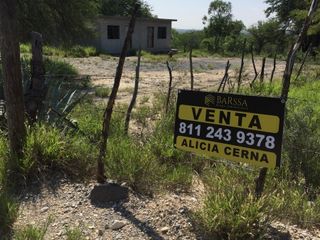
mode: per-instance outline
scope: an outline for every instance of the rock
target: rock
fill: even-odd
[[[49,209],[50,208],[46,206],[42,208],[41,208],[40,212],[43,213],[48,211]]]
[[[104,233],[102,229],[99,229],[98,232],[98,236],[103,236],[103,232]]]
[[[164,234],[166,234],[169,230],[171,228],[167,227],[164,227],[160,229],[160,232]]]
[[[91,204],[97,204],[101,203],[114,202],[126,199],[128,198],[128,189],[117,184],[111,183],[107,183],[99,185],[94,186],[94,187],[91,192],[89,197],[91,201]]]
[[[118,220],[116,220],[108,227],[113,230],[118,230],[124,227],[127,223],[124,221]]]
[[[95,226],[94,225],[91,225],[87,227],[92,230],[93,229],[95,229]]]

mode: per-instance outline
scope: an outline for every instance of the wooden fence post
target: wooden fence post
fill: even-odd
[[[192,53],[192,48],[190,48],[189,56],[190,68],[191,85],[191,90],[193,90],[194,86],[194,81],[193,68]]]
[[[260,76],[260,83],[263,83],[264,79],[265,65],[266,61],[266,57],[265,56],[262,60],[262,64]]]
[[[228,81],[229,77],[229,76],[228,72],[231,65],[229,60],[228,60],[226,65],[225,72],[225,73],[221,81],[219,86],[218,91],[219,93],[222,89],[223,92],[226,82]]]
[[[308,56],[311,51],[312,47],[312,43],[310,43],[306,52],[303,59],[299,69],[297,73],[297,75],[294,81],[298,81],[297,80],[299,77],[301,73],[304,66],[306,60]]]
[[[31,72],[31,83],[27,91],[25,96],[26,104],[26,109],[29,119],[29,123],[34,123],[37,118],[37,112],[41,109],[42,101],[45,95],[45,69],[43,61],[42,50],[43,42],[42,35],[36,32],[32,32],[32,49]]]
[[[273,80],[276,67],[276,63],[277,53],[277,51],[274,56],[273,65],[273,67],[270,79],[270,83],[272,83]]]
[[[141,49],[139,49],[138,54],[138,58],[136,68],[134,91],[133,92],[132,98],[127,111],[126,116],[124,129],[126,136],[128,133],[129,125],[132,111],[134,106],[136,102],[136,100],[138,93],[139,82],[140,74],[140,69],[141,53]]]
[[[238,82],[237,92],[239,92],[242,81],[241,82],[243,68],[244,64],[244,57],[246,45],[246,40],[245,38],[243,45],[242,53],[241,62],[239,73]]]
[[[250,86],[251,88],[253,84],[258,76],[258,74],[254,58],[253,49],[253,45],[251,45],[251,57],[253,68],[255,73],[255,77],[254,78],[250,84]]]
[[[167,97],[166,102],[166,106],[165,111],[167,114],[169,107],[170,97],[171,97],[172,81],[173,77],[172,76],[172,67],[171,69],[170,65],[168,61],[166,62],[169,73],[169,83]]]
[[[107,143],[109,132],[110,123],[113,110],[114,104],[117,94],[119,88],[120,82],[122,76],[123,68],[125,60],[132,36],[134,30],[135,22],[138,10],[139,10],[140,6],[139,4],[135,4],[135,7],[130,20],[128,30],[119,59],[119,60],[114,80],[114,83],[111,94],[108,101],[107,106],[104,113],[103,120],[103,125],[100,146],[100,150],[97,162],[97,183],[105,183],[104,168],[104,161],[106,154]]]

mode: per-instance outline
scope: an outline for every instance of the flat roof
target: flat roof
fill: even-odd
[[[138,17],[137,20],[140,21],[148,21],[161,22],[165,22],[172,21],[170,22],[177,21],[177,19],[170,19],[158,18],[154,18]],[[121,16],[99,16],[100,19],[107,19],[124,20],[129,20],[130,18],[131,17]]]

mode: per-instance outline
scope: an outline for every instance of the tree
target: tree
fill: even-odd
[[[135,4],[136,3],[140,4],[141,8],[139,10],[137,14],[138,17],[153,17],[152,13],[152,9],[149,4],[148,5],[145,1],[139,0],[102,0],[101,7],[101,14],[108,16],[130,16],[132,12],[132,8]]]
[[[16,0],[0,0],[0,44],[2,63],[3,76],[4,92],[6,104],[8,129],[10,151],[12,156],[21,157],[23,152],[23,147],[26,131],[24,123],[24,106],[22,84],[22,79],[20,67],[20,54],[18,38],[16,30],[17,28],[16,5]]]
[[[185,52],[191,49],[196,49],[200,48],[200,45],[204,35],[203,31],[191,31],[180,33],[173,29],[172,31],[173,45],[174,48],[182,48],[183,50],[183,52]]]
[[[264,1],[270,6],[265,10],[265,12],[268,18],[271,14],[275,14],[279,22],[282,23],[284,28],[293,30],[293,29],[297,30],[294,25],[298,24],[297,23],[293,17],[291,13],[295,10],[300,9],[304,9],[304,10],[308,9],[308,5],[306,1],[304,0],[268,0]]]
[[[57,44],[63,43],[65,45],[78,41],[89,35],[93,35],[93,29],[90,24],[98,14],[100,4],[100,0],[54,0],[56,1],[48,0],[18,0],[18,10],[20,37],[21,40],[25,41],[29,39],[29,35],[31,31],[41,32],[45,40],[50,43]]]
[[[280,24],[276,19],[271,19],[267,21],[260,21],[255,25],[251,26],[248,30],[248,33],[249,31],[251,37],[251,41],[257,53],[260,54],[264,46],[269,43],[269,44],[278,45],[278,48],[281,49],[285,48],[283,43],[285,39],[285,33],[283,29],[281,29]]]
[[[208,11],[208,16],[204,16],[203,23],[207,25],[204,29],[207,37],[210,38],[212,37],[214,39],[213,44],[214,44],[213,48],[215,52],[222,48],[221,47],[222,40],[226,37],[232,35],[239,35],[244,28],[244,24],[240,21],[233,21],[232,16],[231,9],[232,11],[232,6],[230,2],[225,2],[221,0],[215,0],[210,3]],[[205,42],[209,42],[209,40]]]
[[[287,32],[291,32],[293,35],[297,35],[301,28],[308,13],[309,6],[311,2],[310,0],[266,0],[266,3],[270,5],[265,11],[268,16],[275,13],[277,19],[282,26]],[[311,24],[307,34],[304,39],[302,43],[302,48],[305,52],[307,50],[310,43],[314,46],[320,46],[320,11],[319,6],[315,12],[315,16]]]

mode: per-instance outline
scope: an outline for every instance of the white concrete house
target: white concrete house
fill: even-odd
[[[170,51],[171,47],[171,38],[172,21],[178,21],[174,19],[144,18],[137,18],[134,31],[132,38],[131,44],[130,48],[136,50],[140,48],[147,51],[155,53],[164,52]],[[96,47],[100,50],[112,54],[120,54],[127,32],[130,18],[128,17],[110,16],[106,16],[98,19],[98,27],[97,31],[98,35],[96,43]]]

